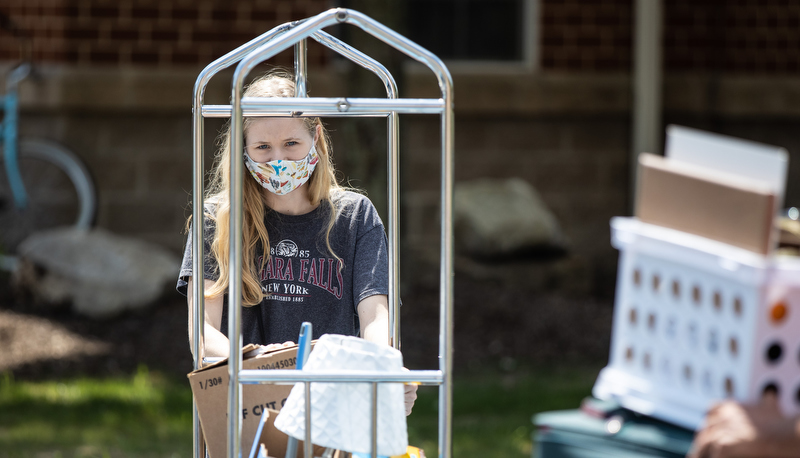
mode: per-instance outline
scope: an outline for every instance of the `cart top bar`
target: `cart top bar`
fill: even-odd
[[[380,78],[384,85],[387,93],[387,98],[398,98],[398,90],[396,82],[394,78],[385,66],[376,60],[321,30],[311,35],[316,41],[366,69],[371,71]]]
[[[360,115],[387,116],[391,113],[422,114],[441,114],[444,109],[444,101],[440,99],[400,99],[366,98],[290,98],[283,97],[271,98],[249,98],[242,98],[242,112],[244,117],[269,116],[298,117],[321,116],[347,116]],[[202,110],[203,117],[231,117],[232,109],[231,105],[203,105]]]
[[[280,111],[274,110],[259,110],[251,108],[244,111],[244,117],[350,117],[387,117],[390,112],[381,112],[373,111],[369,112],[359,111],[336,112],[328,111],[319,111],[311,110],[295,111],[284,109]],[[202,116],[205,118],[229,118],[232,110],[230,105],[205,105],[202,109]]]
[[[392,30],[357,11],[341,8],[335,8],[293,24],[288,31],[277,31],[273,34],[271,39],[258,46],[246,55],[242,57],[236,68],[233,79],[232,96],[235,101],[240,97],[244,77],[260,63],[265,61],[287,49],[295,43],[311,36],[326,27],[340,23],[350,23],[360,28],[369,34],[427,66],[436,76],[443,97],[451,104],[452,77],[442,61],[429,51]]]

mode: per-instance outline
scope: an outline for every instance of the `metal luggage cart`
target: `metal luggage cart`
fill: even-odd
[[[376,400],[378,383],[414,382],[439,386],[438,457],[451,457],[451,390],[453,319],[452,197],[453,179],[453,144],[454,126],[452,78],[441,60],[425,49],[363,14],[353,10],[336,8],[306,19],[278,26],[211,63],[198,76],[194,89],[193,112],[193,272],[203,272],[203,222],[204,168],[203,121],[205,117],[231,118],[231,149],[241,151],[243,142],[243,116],[386,117],[388,133],[388,161],[389,333],[392,345],[399,349],[399,248],[398,244],[399,204],[398,114],[439,114],[441,130],[441,225],[439,370],[411,370],[400,375],[377,372],[315,372],[311,374],[293,370],[241,370],[241,273],[239,268],[231,268],[229,291],[229,336],[239,336],[231,339],[229,364],[228,457],[240,457],[241,411],[241,384],[305,382],[308,407],[311,382],[372,383],[372,456],[377,457],[377,415]],[[385,83],[387,98],[310,98],[306,96],[306,41],[309,37],[374,73]],[[399,98],[394,78],[380,63],[324,32],[322,28],[341,23],[352,24],[430,68],[436,76],[441,92],[441,99]],[[242,98],[244,80],[255,66],[294,46],[295,98]],[[231,154],[231,173],[230,266],[242,266],[242,189],[243,163],[237,155]],[[205,90],[211,78],[220,71],[237,63],[232,82],[232,105],[203,105]],[[210,361],[201,354],[200,343],[203,339],[204,295],[202,280],[193,283],[193,333],[194,369],[200,369]],[[205,446],[199,427],[197,405],[193,407],[194,457],[205,456]],[[306,444],[311,443],[310,415],[306,415]],[[311,458],[312,447],[304,447],[306,457]]]

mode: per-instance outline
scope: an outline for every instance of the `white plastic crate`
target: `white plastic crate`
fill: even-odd
[[[592,392],[600,399],[614,399],[629,409],[693,429],[700,426],[709,407],[721,399],[730,398],[745,402],[757,402],[765,388],[771,385],[777,389],[781,408],[786,415],[800,414],[800,261],[795,258],[767,257],[709,239],[641,222],[633,218],[615,218],[611,220],[613,244],[620,252],[612,337],[609,364],[602,370]]]

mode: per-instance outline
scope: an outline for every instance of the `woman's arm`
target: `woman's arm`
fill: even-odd
[[[228,338],[220,332],[223,303],[223,297],[219,296],[215,298],[205,298],[205,308],[204,331],[205,342],[201,341],[200,344],[204,352],[204,357],[228,357],[230,348],[230,344]],[[192,277],[188,279],[187,295],[188,309],[188,332],[191,346],[193,335],[193,312]],[[204,286],[207,288],[214,284],[212,280],[204,280]]]
[[[389,345],[388,297],[385,295],[375,295],[366,298],[359,303],[357,307],[359,317],[361,334],[362,338],[374,342]],[[404,387],[404,398],[406,415],[410,415],[413,406],[417,397],[417,386],[412,384],[406,384]]]
[[[389,345],[388,298],[386,295],[374,295],[366,298],[360,302],[357,307],[360,325],[360,336],[366,340]]]

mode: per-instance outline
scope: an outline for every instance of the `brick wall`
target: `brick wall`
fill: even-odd
[[[632,9],[631,0],[614,0],[601,2],[588,0],[541,0],[541,67],[546,70],[557,71],[626,71],[631,65]]]
[[[709,0],[664,0],[664,72],[723,71],[727,73],[752,74],[800,74],[800,3],[782,0],[747,0],[731,1]],[[629,71],[631,64],[634,4],[631,0],[542,0],[541,13],[541,65],[543,69],[556,71],[603,72]]]
[[[757,74],[800,74],[800,2],[774,0],[726,1],[697,1],[681,0],[665,2],[665,68],[669,71],[700,70],[714,72]]]
[[[261,1],[223,0],[6,0],[0,9],[33,37],[35,60],[82,65],[137,65],[166,67],[203,65],[280,23],[310,16],[335,5],[334,0]],[[721,71],[743,73],[777,73],[798,74],[800,66],[800,3],[782,0],[746,0],[725,2],[714,0],[671,0],[664,2],[664,62],[666,71]],[[631,64],[631,43],[633,31],[633,0],[541,0],[541,68],[554,71],[605,72],[629,71]],[[12,40],[0,40],[0,60],[13,58],[17,51]],[[321,48],[311,48],[309,58],[311,63],[325,63],[328,56]],[[281,64],[291,64],[288,54],[281,57]]]
[[[178,66],[202,66],[281,23],[314,15],[330,7],[330,0],[269,1],[227,0],[5,0],[0,10],[9,15],[16,24],[33,38],[33,56],[36,61],[60,62],[72,65],[100,65],[173,67]],[[17,52],[14,41],[4,39],[0,48],[0,60],[14,58]],[[307,55],[310,63],[324,62],[325,56],[318,47]],[[282,64],[291,64],[291,55],[285,54],[278,61]]]

